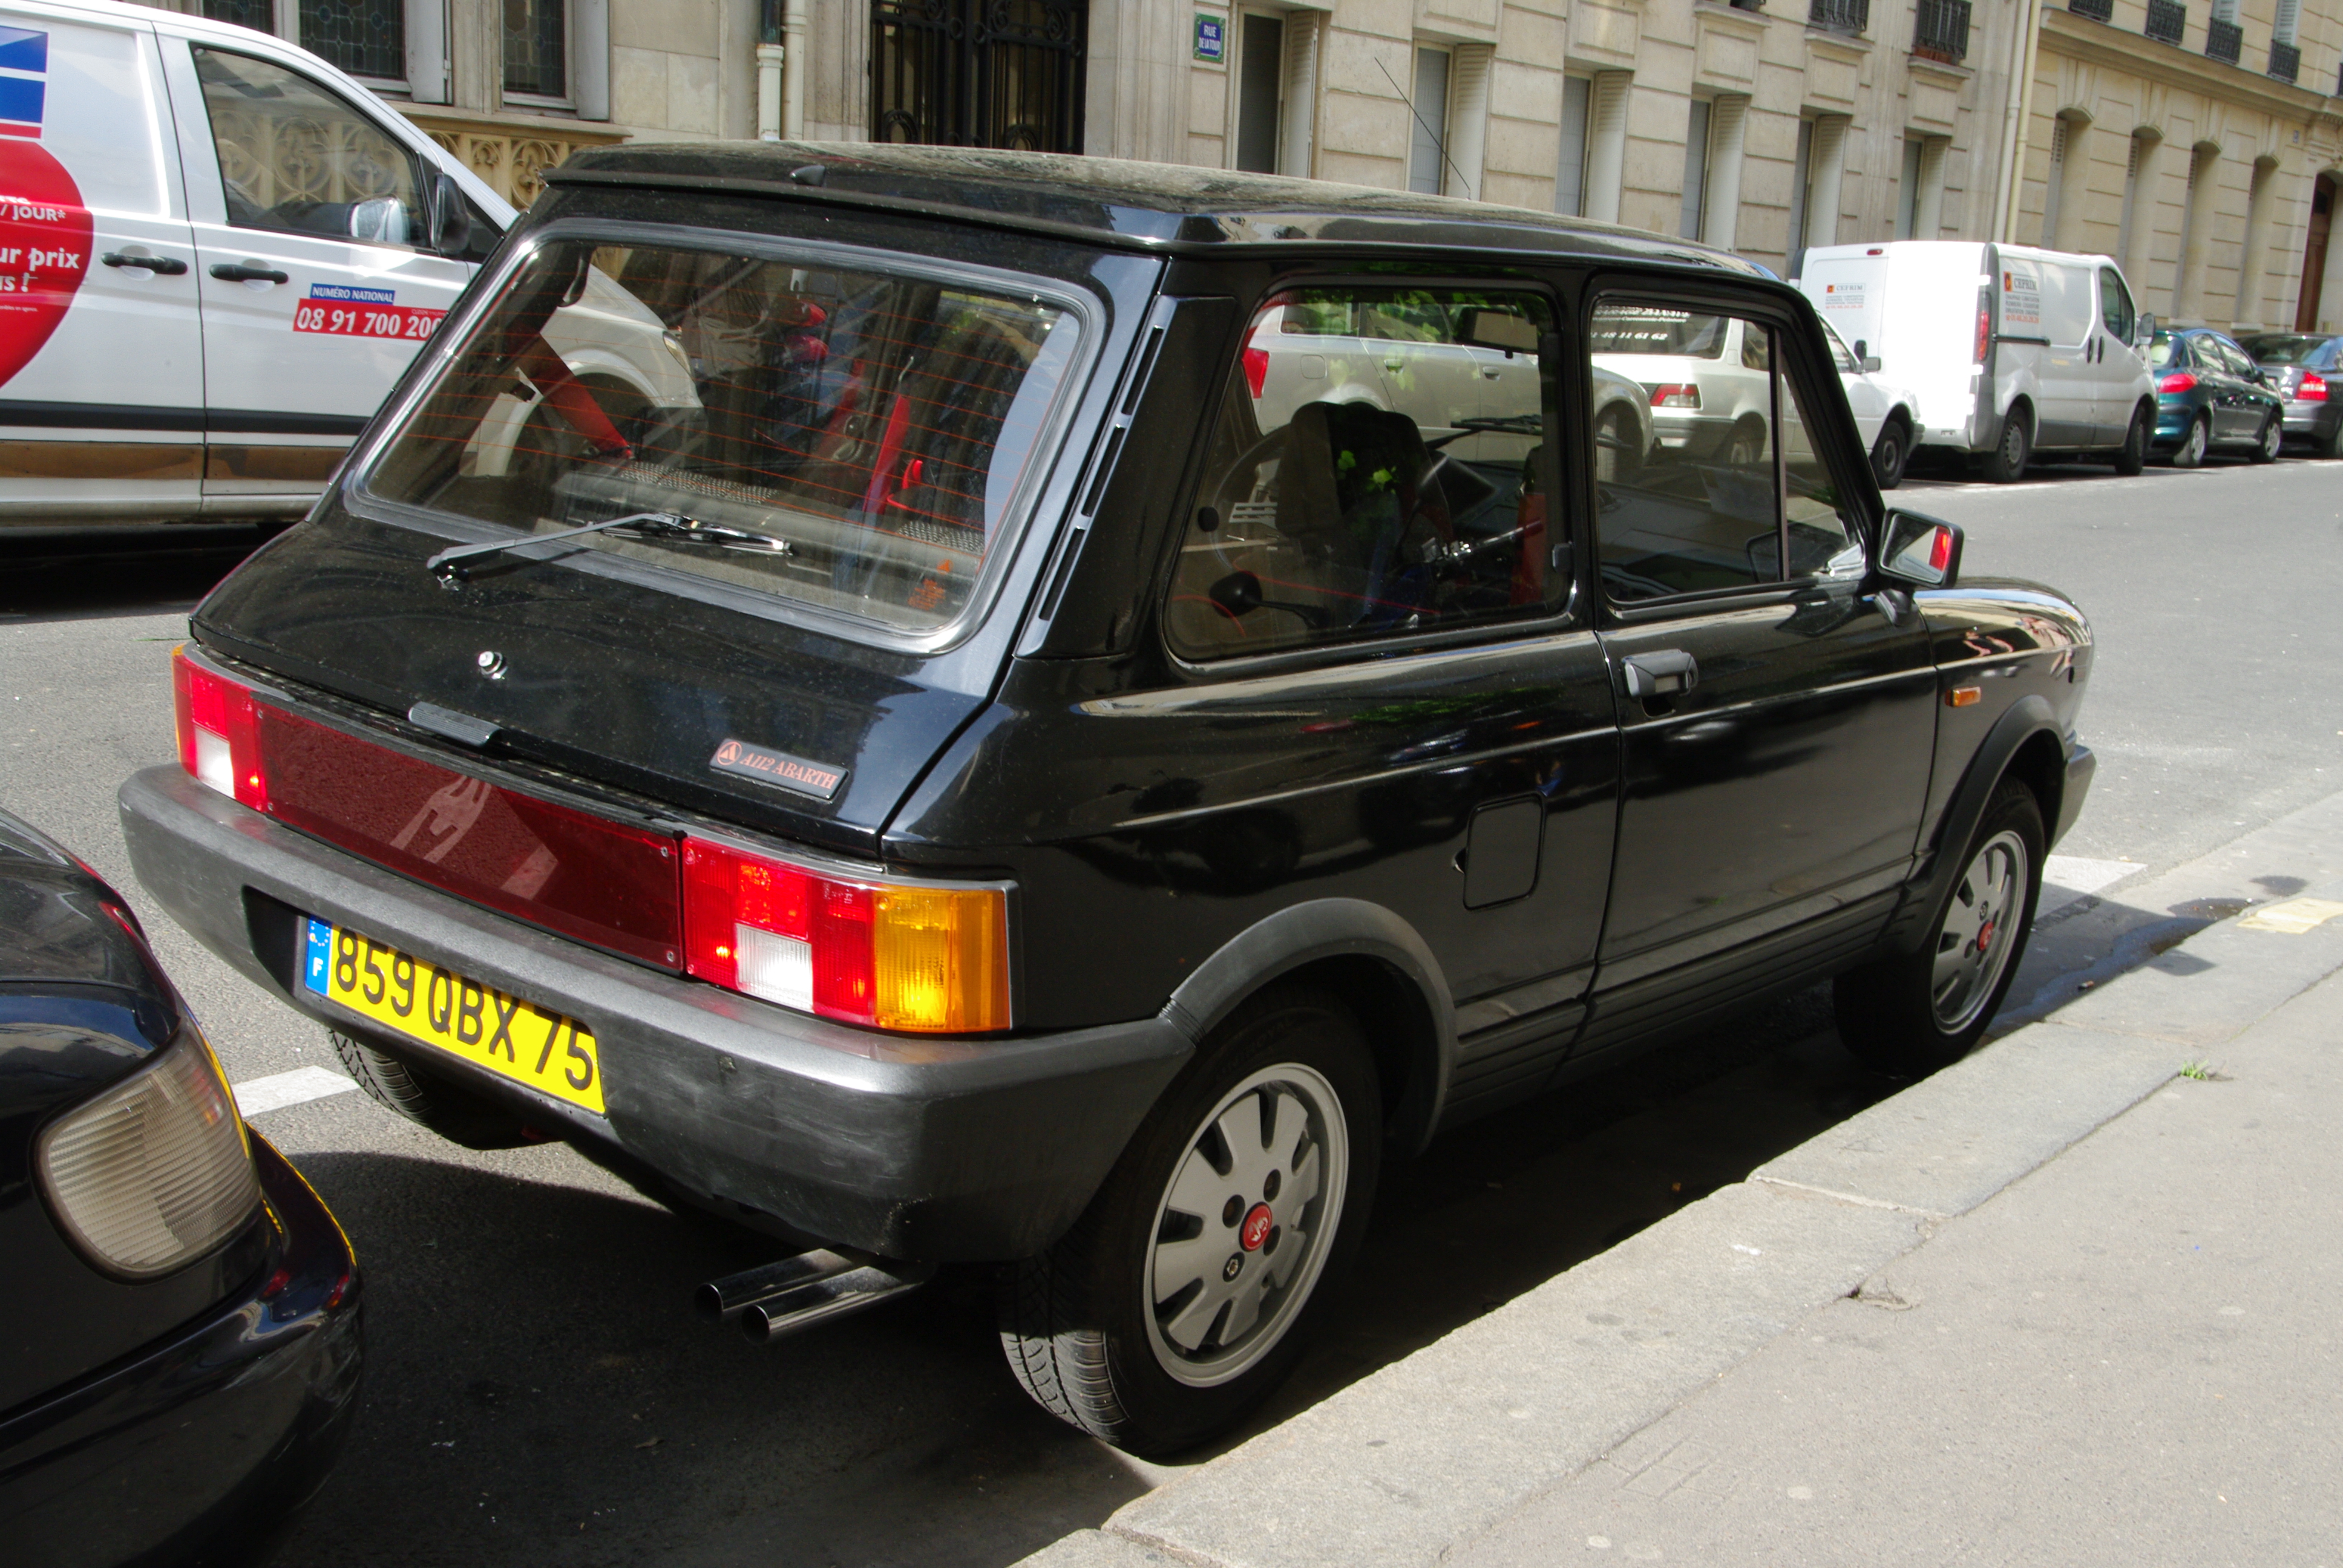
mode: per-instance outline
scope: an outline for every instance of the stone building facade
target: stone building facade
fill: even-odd
[[[2009,190],[2009,237],[2118,256],[2144,307],[2178,323],[2343,331],[2343,263],[2326,244],[2343,149],[2343,107],[2335,95],[2343,42],[2343,6],[2319,0],[2316,11],[2296,0],[2068,0],[2067,9],[2040,9],[2016,181]]]
[[[580,146],[629,138],[790,137],[970,142],[1274,172],[1564,210],[1723,245],[1787,272],[1805,246],[1904,237],[2004,238],[2117,255],[2148,308],[2183,322],[2343,327],[2343,247],[2326,243],[2343,152],[2336,85],[2343,0],[148,0],[277,32],[358,75],[518,201],[534,196],[539,171]]]

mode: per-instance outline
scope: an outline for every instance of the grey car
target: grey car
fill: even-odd
[[[2308,446],[2318,457],[2343,457],[2343,387],[2335,387],[2343,353],[2343,337],[2295,333],[2264,333],[2240,337],[2239,344],[2255,360],[2284,398],[2283,434],[2287,444]]]

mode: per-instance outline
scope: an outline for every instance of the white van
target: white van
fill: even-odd
[[[250,29],[108,0],[0,0],[0,527],[284,518],[306,512],[355,437],[515,216],[513,208],[416,127],[317,56]],[[651,405],[696,404],[684,352],[615,288],[608,375]]]
[[[2157,397],[2143,349],[2153,331],[2153,317],[2137,311],[2120,269],[2111,258],[1978,242],[1901,241],[1878,245],[1817,247],[1805,252],[1797,285],[1858,356],[1878,360],[1880,376],[1916,396],[1923,420],[1915,436],[1918,447],[1984,454],[1986,477],[2006,482],[2019,477],[2031,457],[2057,455],[2112,462],[2119,473],[2138,473],[2153,438]]]

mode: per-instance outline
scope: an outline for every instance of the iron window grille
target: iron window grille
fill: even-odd
[[[2205,53],[2207,57],[2233,65],[2237,64],[2241,56],[2243,32],[2238,25],[2215,17],[2208,21]]]
[[[1916,56],[1956,65],[1966,59],[1972,13],[1971,0],[1918,0],[1912,53]]]
[[[2104,23],[2111,23],[2113,0],[2066,0],[2066,8],[2071,14]]]
[[[1082,151],[1088,0],[872,0],[872,137],[880,141],[1073,153]]]
[[[2273,40],[2267,75],[2291,84],[2298,81],[2301,57],[2300,51],[2298,45]]]
[[[2174,0],[2147,0],[2146,23],[2143,30],[2146,36],[2153,40],[2177,45],[2180,44],[2186,26],[2187,8]]]
[[[1859,37],[1867,30],[1869,0],[1809,0],[1808,26]]]

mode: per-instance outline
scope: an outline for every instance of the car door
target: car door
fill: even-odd
[[[2147,365],[2134,341],[2137,315],[2120,271],[2110,266],[2098,268],[2097,298],[2101,332],[2095,342],[2096,369],[2095,419],[2100,445],[2117,446],[2122,443],[2147,389]]]
[[[0,9],[0,472],[7,480],[0,511],[65,521],[75,518],[185,517],[197,507],[203,435],[202,357],[193,246],[175,148],[149,130],[168,121],[153,29],[138,14]]]
[[[1603,605],[1602,638],[1619,678],[1624,773],[1618,839],[1587,1042],[1606,1045],[1665,1015],[1742,987],[1757,988],[1870,938],[1913,864],[1930,770],[1936,687],[1926,636],[1908,598],[1875,591],[1865,571],[1859,448],[1828,397],[1827,362],[1778,305],[1718,291],[1653,293],[1624,285],[1594,297],[1589,336],[1602,337],[1605,312],[1670,308],[1728,316],[1771,357],[1773,422],[1757,459],[1736,465],[1657,453],[1627,482],[1601,487],[1593,521]]]
[[[1534,1088],[1569,1043],[1594,959],[1615,823],[1618,740],[1602,644],[1576,602],[1568,517],[1550,510],[1564,444],[1555,377],[1528,383],[1479,456],[1463,456],[1411,414],[1359,404],[1305,403],[1266,429],[1241,374],[1232,374],[1216,416],[1163,610],[1164,643],[1174,664],[1167,691],[1100,710],[1091,751],[1125,759],[1135,781],[1126,852],[1185,896],[1164,906],[1167,922],[1212,922],[1201,950],[1300,900],[1362,899],[1396,914],[1434,955],[1458,1008],[1460,1058],[1451,1104]],[[1348,286],[1362,318],[1448,303],[1517,317],[1547,340],[1560,320],[1554,295],[1518,284],[1492,287],[1427,281]],[[1255,314],[1283,308],[1289,297],[1272,295]]]
[[[2045,341],[2037,365],[2040,386],[2036,445],[2043,448],[2088,447],[2097,441],[2098,399],[2095,342],[2098,330],[2096,294],[2089,268],[2070,263],[2046,260],[2035,263],[2041,291],[2040,330]]]
[[[1826,320],[1824,328],[1835,369],[1858,433],[1867,450],[1875,440],[1890,407],[1885,394],[1865,373],[1860,360]]]
[[[2227,386],[2232,406],[2232,438],[2242,444],[2257,441],[2271,409],[2271,396],[2261,370],[2241,347],[2224,335],[2213,334],[2210,341],[2227,376]]]
[[[198,42],[174,41],[172,66],[194,216],[205,342],[205,392],[214,439],[205,489],[209,496],[314,493],[468,280],[473,265],[424,249],[428,165],[376,116],[332,86],[278,60]]]

